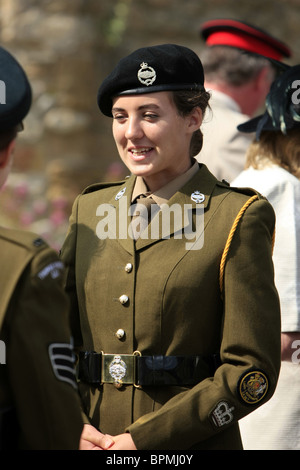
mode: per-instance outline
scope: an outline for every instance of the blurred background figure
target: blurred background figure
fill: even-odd
[[[250,145],[247,156],[247,167],[231,184],[237,186],[250,186],[261,192],[273,206],[276,214],[276,232],[274,250],[275,279],[281,302],[282,332],[282,366],[276,391],[272,399],[259,410],[241,420],[240,425],[245,449],[285,450],[300,449],[300,402],[299,398],[300,382],[300,274],[299,270],[300,262],[300,103],[299,94],[300,72],[300,64],[288,70],[274,82],[266,101],[267,109],[265,113],[239,126],[242,132],[256,132],[256,140]]]
[[[206,21],[201,25],[200,34],[207,44],[201,54],[206,80],[206,89],[212,92],[211,106],[212,112],[206,119],[202,126],[205,137],[201,155],[195,158],[207,165],[210,171],[220,180],[225,179],[229,182],[244,168],[246,151],[253,137],[244,133],[237,131],[237,126],[254,115],[264,103],[267,94],[278,70],[286,67],[280,62],[283,57],[288,58],[292,53],[287,46],[264,31],[256,27],[237,20],[225,19]]]
[[[83,426],[75,376],[74,359],[69,322],[69,303],[62,287],[64,268],[56,252],[34,233],[6,228],[0,225],[0,258],[1,262],[0,283],[0,450],[78,450],[81,431]],[[31,87],[23,68],[8,51],[0,47],[0,80],[5,86],[5,100],[0,106],[0,188],[4,185],[12,167],[17,133],[23,130],[23,120],[29,111],[32,99]]]

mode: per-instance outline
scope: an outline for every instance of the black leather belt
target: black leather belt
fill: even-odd
[[[6,408],[0,408],[0,450],[12,450],[16,448],[16,442],[18,442],[19,434],[20,430],[15,408],[11,407]]]
[[[137,351],[132,354],[109,354],[86,351],[81,351],[79,356],[78,379],[89,384],[96,386],[106,383],[111,383],[118,387],[131,384],[137,387],[146,386],[181,385],[195,385],[208,376],[213,375],[215,371],[221,364],[219,355],[215,354],[208,357],[196,356],[143,356]]]

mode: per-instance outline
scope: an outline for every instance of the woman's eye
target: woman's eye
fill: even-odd
[[[158,117],[157,114],[150,113],[146,113],[144,116],[145,118],[150,119],[156,119]]]
[[[125,119],[126,117],[125,115],[115,114],[117,115],[113,115],[113,119],[120,121],[121,120]]]

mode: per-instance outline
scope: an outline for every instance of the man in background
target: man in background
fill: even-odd
[[[205,22],[201,25],[200,33],[206,44],[201,56],[206,78],[205,88],[213,94],[210,103],[212,112],[208,113],[202,125],[202,130],[205,136],[202,150],[196,158],[207,165],[210,171],[220,180],[224,179],[230,182],[244,169],[246,151],[254,136],[250,134],[242,133],[237,130],[237,126],[246,121],[256,113],[264,103],[271,84],[275,78],[276,74],[287,67],[280,61],[291,56],[291,51],[286,45],[266,32],[253,26],[240,21],[228,19],[219,19]]]

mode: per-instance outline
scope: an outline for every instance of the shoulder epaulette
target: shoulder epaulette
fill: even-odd
[[[264,197],[258,191],[253,188],[249,187],[241,187],[231,186],[226,180],[222,180],[217,182],[217,185],[231,190],[238,193],[243,194],[250,197],[257,195],[259,199]]]
[[[95,183],[91,185],[90,185],[83,190],[82,194],[86,194],[103,189],[115,186],[119,186],[124,184],[125,182],[125,180],[121,180],[123,181],[112,182],[100,183]]]
[[[10,229],[0,227],[0,240],[3,266],[6,268],[0,271],[1,296],[0,311],[0,329],[5,316],[6,311],[15,288],[26,266],[35,256],[39,251],[44,249],[49,246],[44,240],[37,235],[31,232]]]
[[[18,245],[30,250],[36,250],[37,248],[44,247],[48,246],[46,242],[40,237],[36,234],[32,232],[27,231],[10,229],[0,227],[0,239],[5,240],[8,242]]]

